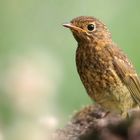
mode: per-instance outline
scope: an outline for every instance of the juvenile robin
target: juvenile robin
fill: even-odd
[[[72,31],[73,35],[76,40],[78,44],[76,55],[76,60],[77,70],[80,76],[80,78],[89,96],[95,101],[107,110],[112,111],[119,113],[124,117],[126,117],[129,110],[135,108],[139,108],[140,104],[140,80],[133,66],[126,55],[122,51],[112,40],[111,35],[107,27],[102,22],[97,19],[93,17],[87,16],[82,16],[75,18],[69,23],[62,25],[68,28]]]

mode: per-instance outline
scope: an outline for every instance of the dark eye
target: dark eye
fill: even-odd
[[[95,25],[93,24],[88,24],[87,28],[89,31],[93,31],[95,29]]]

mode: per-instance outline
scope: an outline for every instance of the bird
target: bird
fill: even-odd
[[[128,111],[132,109],[139,109],[140,105],[140,80],[138,75],[133,65],[124,52],[118,46],[112,39],[111,33],[105,24],[101,21],[94,17],[90,16],[80,16],[73,19],[68,23],[63,24],[63,26],[70,29],[74,37],[77,42],[76,58],[76,62],[77,70],[79,74],[81,80],[88,94],[91,98],[93,100],[104,108],[110,111],[121,114],[124,118],[128,116]]]

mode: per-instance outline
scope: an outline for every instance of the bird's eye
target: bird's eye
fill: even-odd
[[[89,31],[93,31],[95,29],[95,25],[93,24],[88,24],[87,28]]]

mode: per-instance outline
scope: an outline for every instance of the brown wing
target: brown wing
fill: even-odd
[[[128,59],[127,56],[125,56],[123,52],[114,44],[113,46],[108,47],[108,50],[113,59],[113,64],[115,68],[117,74],[125,85],[126,85],[132,96],[136,102],[140,105],[140,80],[134,68],[133,67],[133,66]]]
[[[130,63],[127,62],[129,61],[122,60],[116,57],[114,57],[114,66],[117,73],[120,78],[124,83],[127,87],[135,101],[140,105],[140,80],[138,76]]]

